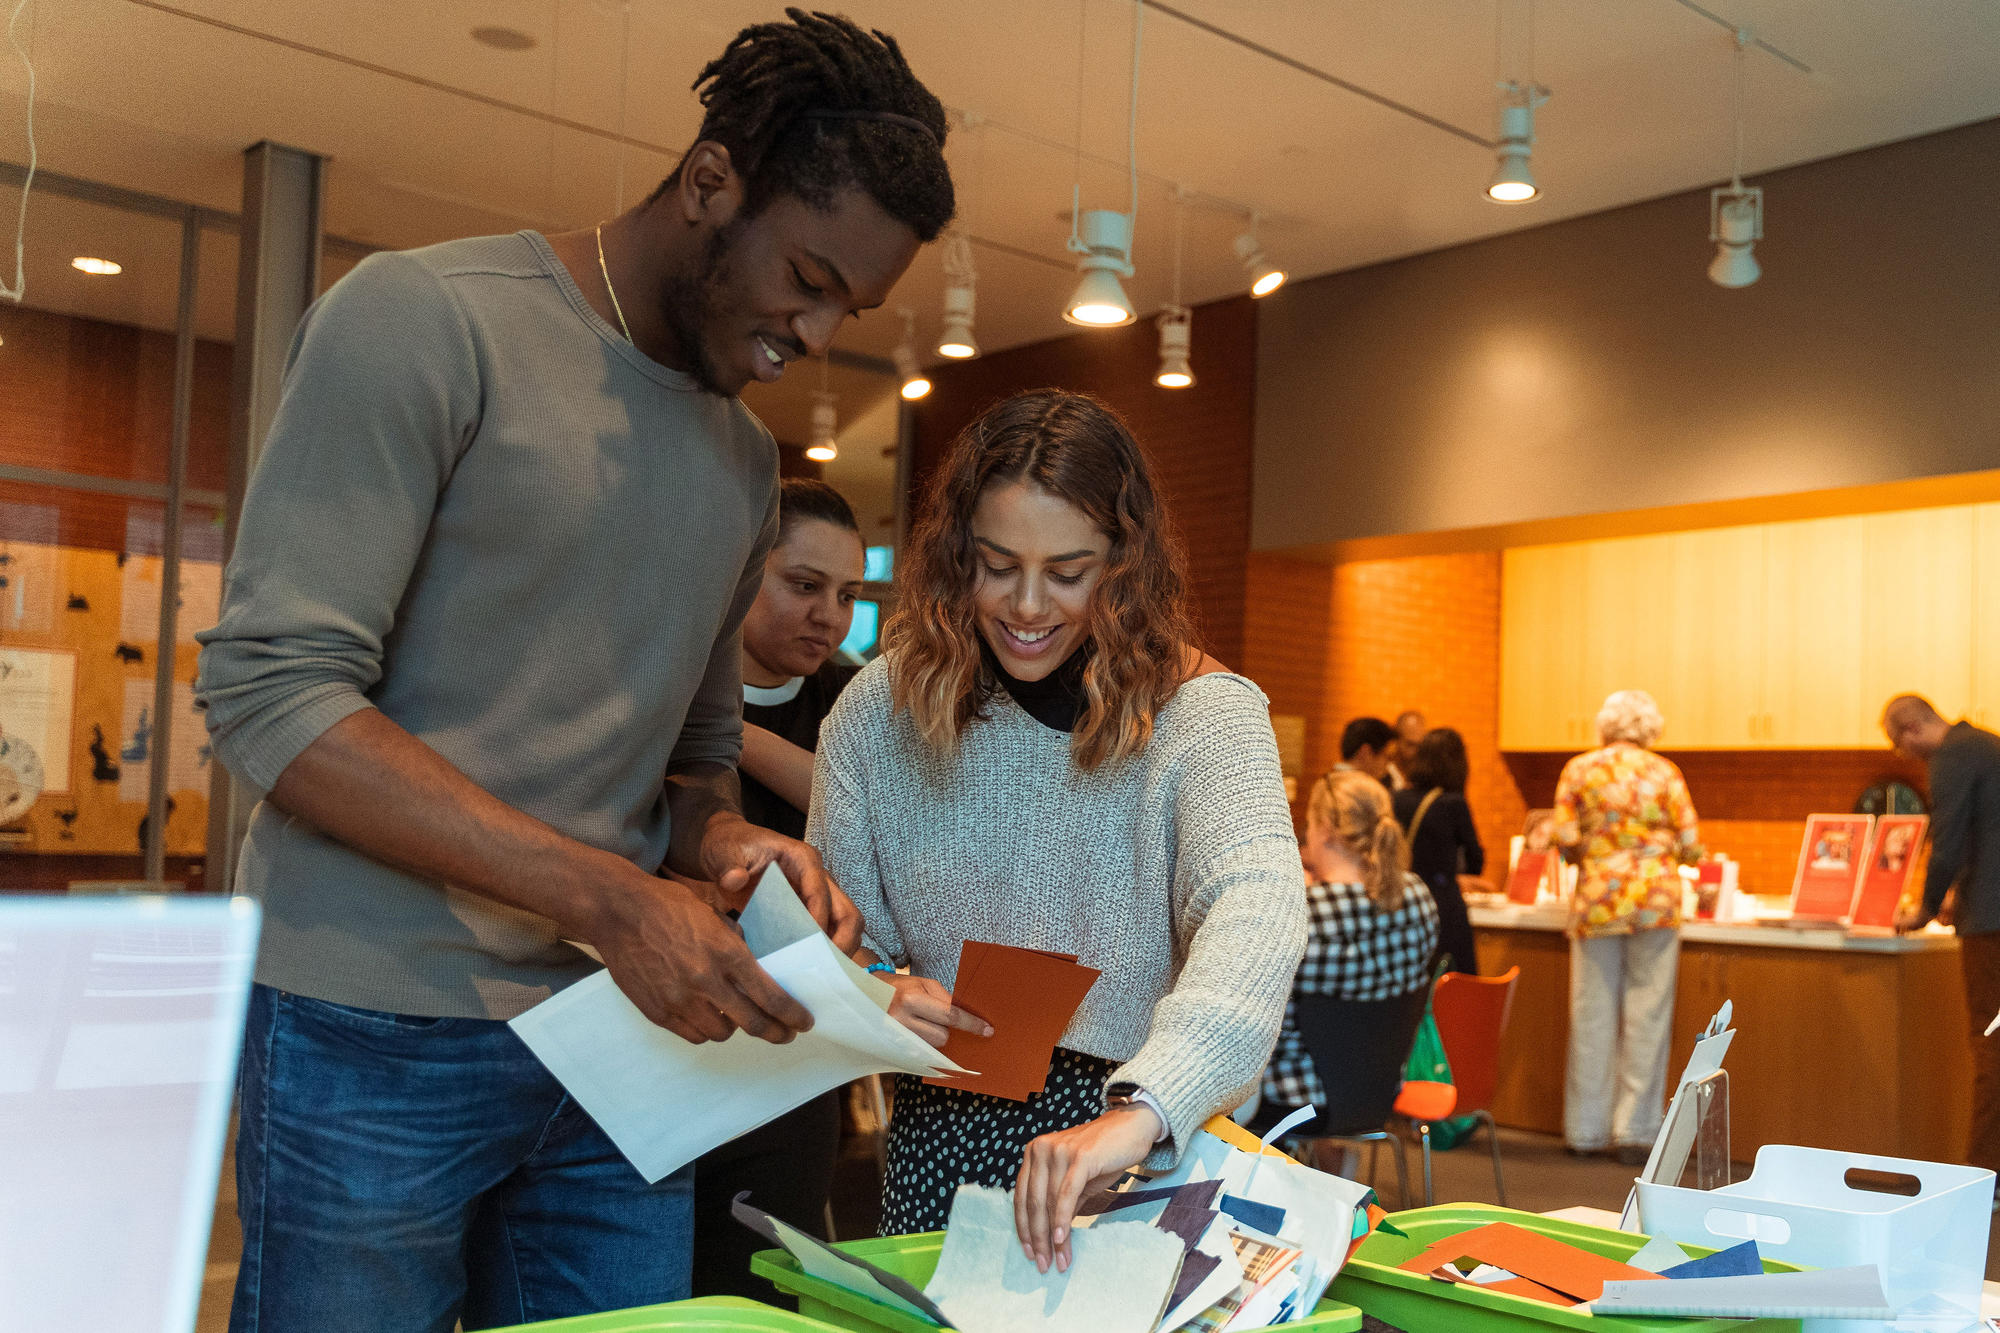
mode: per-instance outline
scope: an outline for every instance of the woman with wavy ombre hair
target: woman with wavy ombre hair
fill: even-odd
[[[1037,678],[1073,662],[1084,706],[1072,732],[1072,754],[1085,771],[1145,748],[1160,707],[1203,664],[1184,602],[1187,583],[1179,544],[1168,525],[1139,446],[1120,419],[1093,398],[1050,391],[1010,397],[973,423],[934,478],[898,584],[898,609],[885,629],[895,704],[909,710],[921,735],[948,750],[997,688],[992,659],[1006,655],[1007,676]],[[989,577],[989,597],[980,597],[981,575],[994,573],[975,533],[975,511],[998,480],[1023,485],[1063,499],[1109,543],[1086,597],[1052,570],[1051,600],[1082,603],[1088,610],[1065,621],[1047,645],[1020,640],[1003,615],[982,626],[982,603],[1001,591]]]
[[[1043,389],[1000,402],[961,432],[938,471],[898,574],[899,607],[885,634],[885,654],[850,684],[821,733],[807,835],[864,915],[870,944],[858,957],[896,988],[891,1014],[937,1046],[955,1029],[986,1035],[986,1021],[952,1003],[963,946],[982,941],[1071,956],[1099,974],[1067,1026],[1039,1089],[899,1083],[889,1135],[883,1233],[938,1229],[960,1184],[1015,1185],[1016,1226],[1025,1251],[1041,1265],[1068,1266],[1068,1226],[1083,1196],[1136,1164],[1171,1167],[1204,1121],[1247,1097],[1272,1047],[1305,938],[1297,856],[1265,696],[1199,650],[1185,604],[1186,575],[1145,455],[1119,416],[1089,396]],[[1033,966],[990,954],[987,969]]]

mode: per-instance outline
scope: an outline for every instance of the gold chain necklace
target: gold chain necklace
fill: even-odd
[[[608,273],[601,234],[602,229],[600,223],[594,230],[600,270],[607,292],[620,325],[621,331],[629,343],[634,342],[623,314],[615,290]]]

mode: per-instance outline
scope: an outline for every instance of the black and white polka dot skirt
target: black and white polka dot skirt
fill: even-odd
[[[1039,1136],[1084,1124],[1102,1114],[1104,1089],[1115,1062],[1057,1047],[1045,1090],[1022,1103],[959,1089],[925,1085],[919,1076],[898,1075],[888,1137],[881,1226],[883,1236],[943,1230],[957,1186],[974,1183],[1011,1189],[1015,1184],[1028,1142]]]

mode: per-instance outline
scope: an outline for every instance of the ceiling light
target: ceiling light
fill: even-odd
[[[1270,263],[1257,237],[1257,218],[1253,213],[1250,229],[1235,239],[1234,250],[1250,278],[1250,295],[1260,298],[1276,291],[1286,280],[1286,273]]]
[[[1744,48],[1753,37],[1746,29],[1735,32],[1734,108],[1735,156],[1730,186],[1712,189],[1710,239],[1718,245],[1707,271],[1711,280],[1723,288],[1742,288],[1755,283],[1761,275],[1761,267],[1754,254],[1754,243],[1763,237],[1763,198],[1761,188],[1743,186],[1741,179],[1742,155],[1741,87]]]
[[[511,27],[493,25],[472,28],[470,35],[477,42],[499,50],[512,52],[531,49],[538,44],[537,39],[530,34]]]
[[[1500,203],[1523,203],[1538,198],[1541,193],[1531,171],[1530,160],[1534,138],[1534,110],[1549,99],[1549,90],[1533,83],[1524,84],[1509,80],[1499,84],[1503,97],[1500,109],[1499,140],[1496,149],[1496,168],[1486,188],[1487,198]]]
[[[1133,220],[1131,214],[1107,210],[1089,210],[1081,214],[1080,239],[1073,236],[1070,247],[1079,251],[1078,266],[1082,276],[1065,309],[1063,318],[1072,323],[1094,327],[1114,327],[1131,323],[1137,316],[1119,281],[1119,276],[1131,277],[1134,270],[1129,260]]]
[[[1740,186],[1719,188],[1711,192],[1711,240],[1717,242],[1717,251],[1707,270],[1710,279],[1724,288],[1741,288],[1755,283],[1762,272],[1753,250],[1755,241],[1762,238],[1762,191],[1757,188],[1744,188]]]
[[[1089,327],[1116,327],[1132,323],[1137,315],[1118,278],[1134,276],[1131,255],[1138,201],[1136,141],[1144,4],[1133,5],[1130,99],[1127,116],[1127,156],[1129,199],[1127,211],[1081,209],[1082,138],[1085,72],[1089,67],[1088,54],[1080,39],[1077,96],[1076,178],[1073,184],[1071,215],[1072,229],[1066,248],[1077,255],[1081,277],[1064,310],[1065,321]]]
[[[70,266],[85,273],[95,275],[116,275],[122,272],[122,265],[114,261],[96,257],[79,256],[72,259]]]
[[[973,331],[976,276],[969,239],[963,233],[953,232],[947,239],[942,255],[947,283],[944,297],[940,338],[936,349],[939,355],[954,359],[968,359],[979,355]]]
[[[824,389],[815,392],[810,419],[810,441],[805,453],[807,458],[820,462],[832,461],[839,455],[835,438],[837,427],[836,395]]]
[[[1156,385],[1166,388],[1185,388],[1193,385],[1195,381],[1190,365],[1191,313],[1185,306],[1174,305],[1164,309],[1158,318],[1160,366],[1155,379]]]
[[[906,308],[901,310],[905,323],[904,339],[894,349],[892,356],[900,382],[899,393],[904,400],[915,401],[928,395],[932,389],[932,382],[919,365],[915,350],[915,314]]]

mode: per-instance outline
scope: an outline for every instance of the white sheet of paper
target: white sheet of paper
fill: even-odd
[[[772,1045],[737,1031],[727,1041],[695,1045],[648,1021],[605,972],[595,973],[510,1021],[515,1031],[649,1181],[657,1181],[708,1151],[783,1114],[833,1087],[876,1072],[961,1072],[960,1067],[890,1017],[868,987],[888,988],[847,960],[816,930],[760,960],[771,977],[814,1016],[814,1028],[784,1045]]]
[[[831,1254],[824,1244],[804,1235],[774,1216],[771,1221],[785,1250],[795,1259],[806,1274],[930,1322],[930,1315],[875,1279],[867,1270],[841,1260]]]
[[[1248,1154],[1240,1154],[1224,1168],[1225,1193],[1283,1209],[1286,1217],[1278,1229],[1279,1236],[1307,1252],[1327,1270],[1328,1282],[1339,1270],[1354,1239],[1354,1213],[1371,1191],[1368,1185],[1277,1158],[1252,1159]]]
[[[1177,1279],[1186,1246],[1172,1233],[1134,1223],[1104,1222],[1071,1234],[1072,1262],[1068,1271],[1040,1273],[1022,1250],[1014,1225],[1012,1200],[1007,1191],[965,1184],[955,1194],[939,1264],[925,1292],[963,1333],[1152,1333]]]
[[[1646,1314],[1817,1319],[1828,1318],[1883,1320],[1896,1318],[1884,1295],[1879,1269],[1873,1264],[1846,1268],[1745,1276],[1654,1281],[1606,1281],[1600,1298],[1574,1309],[1595,1314],[1641,1315]]]

